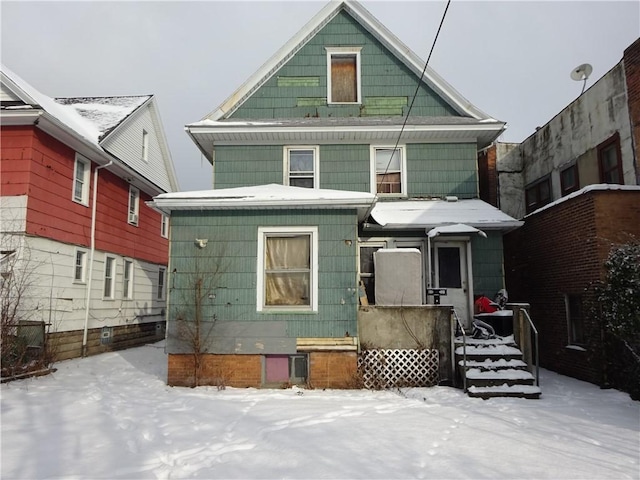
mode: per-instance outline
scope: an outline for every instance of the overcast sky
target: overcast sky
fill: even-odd
[[[155,94],[182,191],[211,188],[211,169],[184,131],[184,125],[199,120],[215,109],[302,27],[327,3],[314,1],[258,2],[235,1],[173,2],[0,2],[2,63],[48,96],[93,96]],[[475,106],[509,125],[500,140],[521,142],[579,95],[583,84],[570,79],[571,70],[584,62],[594,66],[587,88],[621,60],[624,49],[640,36],[640,2],[476,1],[452,1],[429,65]],[[423,59],[427,58],[447,0],[427,1],[361,1],[362,5]]]

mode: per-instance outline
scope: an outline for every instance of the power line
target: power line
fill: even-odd
[[[388,170],[395,155],[400,141],[415,101],[418,94],[431,57],[444,22],[451,0],[448,0],[444,11],[432,45],[414,93],[396,142],[381,179],[384,179],[387,174]],[[374,200],[365,217],[366,219],[368,217],[378,197],[378,187],[380,186],[381,182],[376,184],[376,191]]]

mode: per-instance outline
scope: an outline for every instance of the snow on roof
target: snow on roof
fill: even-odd
[[[167,193],[156,196],[153,203],[157,208],[170,210],[175,209],[231,208],[266,207],[282,207],[293,208],[298,207],[321,206],[337,208],[346,206],[357,207],[368,207],[374,200],[375,196],[370,193],[323,189],[315,189],[272,184],[266,185],[210,190]]]
[[[571,199],[590,192],[595,191],[640,191],[640,185],[630,185],[608,184],[593,184],[585,187],[566,196],[560,198],[555,201],[545,205],[526,215],[524,218],[526,218],[562,203]]]
[[[55,102],[61,105],[69,107],[76,111],[81,117],[92,124],[99,132],[99,141],[103,138],[139,107],[151,98],[151,94],[142,96],[122,96],[100,97],[86,97],[54,98]]]
[[[467,226],[483,229],[491,229],[506,230],[516,228],[523,224],[491,205],[479,199],[471,199],[450,201],[436,199],[438,200],[414,200],[377,202],[371,213],[371,217],[381,226],[387,228],[409,228],[413,229],[422,228],[428,229],[445,225],[463,224]]]

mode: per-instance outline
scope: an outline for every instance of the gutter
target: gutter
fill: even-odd
[[[96,223],[97,201],[97,196],[98,178],[99,170],[113,165],[113,160],[110,160],[107,164],[96,167],[94,171],[93,197],[92,202],[91,233],[91,238],[90,257],[87,284],[86,293],[86,303],[82,347],[81,354],[84,358],[87,354],[87,348],[88,326],[90,309],[92,277],[95,251],[95,237]]]

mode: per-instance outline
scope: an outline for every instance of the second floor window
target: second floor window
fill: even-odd
[[[599,145],[597,149],[600,177],[600,183],[620,184],[624,184],[624,180],[623,176],[620,147],[619,134],[617,133]]]
[[[406,195],[406,172],[405,149],[403,145],[396,148],[392,147],[371,147],[371,169],[374,174],[371,179],[372,183],[372,193],[376,193],[386,195]]]
[[[82,159],[77,156],[75,162],[74,171],[73,194],[73,200],[84,205],[88,205],[89,192],[90,164],[87,160]]]
[[[548,175],[526,187],[525,193],[526,205],[526,214],[530,213],[539,208],[551,202],[551,186],[550,177]]]
[[[129,190],[128,218],[128,223],[137,227],[139,219],[139,200],[140,194],[138,189],[130,185]]]
[[[578,169],[577,165],[573,165],[565,169],[560,172],[561,188],[562,196],[564,196],[575,191],[579,190]]]
[[[166,215],[162,214],[161,217],[161,236],[164,238],[168,238],[169,234],[169,217]]]
[[[286,185],[310,188],[318,188],[318,174],[317,170],[318,158],[318,147],[285,147],[284,152],[284,159],[285,183]]]

